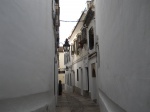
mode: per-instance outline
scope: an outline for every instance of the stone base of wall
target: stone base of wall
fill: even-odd
[[[55,112],[55,108],[54,105],[49,106],[51,105],[45,105],[45,106],[38,109],[34,111],[31,112]]]
[[[48,92],[44,92],[30,95],[19,97],[11,98],[0,100],[0,112],[10,112],[11,109],[11,112],[22,112],[22,109],[25,112],[55,112],[55,100],[56,96],[53,95],[53,92],[52,92],[46,91]]]

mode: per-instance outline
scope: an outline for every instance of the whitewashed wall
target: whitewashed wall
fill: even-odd
[[[93,58],[89,60],[89,91],[91,94],[91,98],[92,100],[97,99],[97,94],[98,96],[97,91],[97,74],[98,76],[97,72],[97,68],[96,57],[93,57]],[[92,71],[91,67],[92,69],[91,65],[94,63],[95,63],[95,67],[96,77],[92,77]]]
[[[28,112],[36,110],[40,108],[47,109],[46,105],[52,104],[50,108],[53,112],[54,106],[54,47],[54,37],[53,33],[51,8],[52,4],[51,5],[52,0],[0,0],[0,112]]]
[[[59,62],[59,68],[65,68],[64,63],[64,54],[65,53],[61,52],[59,54],[59,60],[60,64]]]
[[[101,101],[101,112],[148,112],[150,111],[150,74],[150,16],[150,0],[96,0],[96,22],[97,34],[99,38],[100,52],[100,56],[99,83],[99,94]]]

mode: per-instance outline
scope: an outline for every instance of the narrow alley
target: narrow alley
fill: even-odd
[[[75,94],[71,94],[63,93],[62,96],[58,96],[58,104],[56,108],[56,112],[100,112],[98,104],[97,104],[92,101],[91,100],[90,98],[81,96],[82,95]]]

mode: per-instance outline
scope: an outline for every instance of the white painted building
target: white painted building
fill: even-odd
[[[148,0],[96,0],[96,34],[98,35],[99,43],[100,64],[98,71],[99,71],[98,76],[98,90],[100,105],[101,112],[150,112],[150,1]]]
[[[78,23],[76,25],[70,37],[68,38],[71,45],[70,52],[65,54],[65,62],[66,66],[70,69],[67,71],[66,72],[66,85],[65,87],[68,92],[76,92],[84,96],[89,95],[93,101],[97,99],[97,87],[96,83],[97,69],[97,46],[96,48],[97,41],[95,31],[95,18],[94,20],[95,14],[94,1],[88,1],[87,4],[87,10],[86,10],[82,13]]]
[[[59,47],[58,50],[59,55],[59,59],[58,72],[58,82],[60,79],[63,85],[65,84],[65,71],[64,58],[64,54],[63,47]]]
[[[53,20],[58,20],[58,18],[53,18],[52,15],[57,17],[57,9],[56,12],[54,6],[58,1],[54,0],[52,6],[52,0],[0,0],[0,112],[55,112],[55,96],[57,91],[55,82],[56,78],[55,76],[57,71],[56,66],[57,68],[57,57],[55,54],[55,37],[58,35],[54,35],[55,29],[59,27],[54,25]],[[55,11],[56,13],[51,14]]]

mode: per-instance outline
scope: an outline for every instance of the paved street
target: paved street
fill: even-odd
[[[62,96],[58,96],[58,104],[56,108],[56,112],[100,112],[99,109],[98,105],[92,101],[91,100],[90,98],[80,96],[80,95],[75,94],[71,94],[63,93],[63,95]]]

